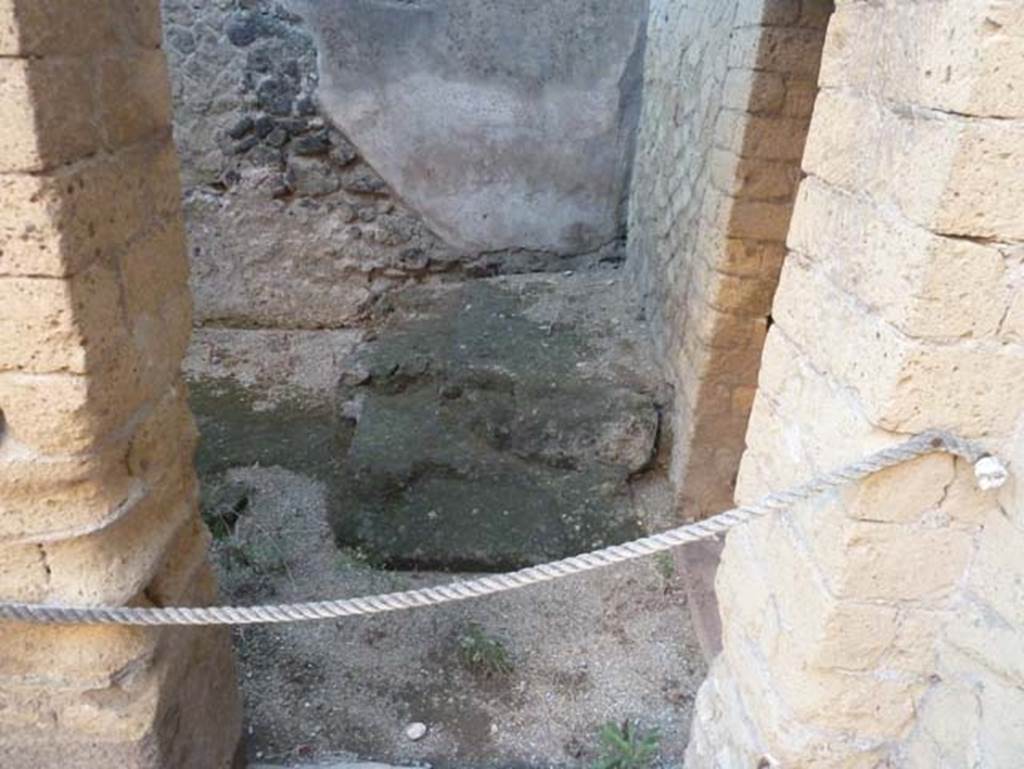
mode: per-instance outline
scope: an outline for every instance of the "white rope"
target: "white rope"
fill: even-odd
[[[967,441],[944,431],[929,431],[815,478],[788,491],[772,493],[753,504],[735,508],[705,519],[637,540],[509,573],[409,591],[335,600],[254,606],[134,608],[130,607],[73,607],[19,603],[0,603],[0,619],[45,624],[170,625],[231,625],[293,622],[359,616],[436,605],[509,591],[530,585],[555,580],[662,552],[684,544],[721,535],[735,526],[789,508],[826,491],[859,481],[873,474],[930,453],[944,452],[961,457],[973,464],[980,489],[994,489],[1006,482],[1007,472],[1002,463]]]

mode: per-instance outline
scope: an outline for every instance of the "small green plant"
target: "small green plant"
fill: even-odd
[[[665,582],[671,582],[676,573],[676,569],[674,560],[671,554],[663,551],[655,556],[655,565],[658,572]]]
[[[592,769],[646,769],[655,759],[661,739],[657,731],[643,731],[635,724],[626,719],[621,725],[611,722],[605,723],[599,734],[601,748],[598,759]]]
[[[228,483],[220,486],[203,486],[202,517],[215,540],[223,540],[228,538],[232,535],[236,523],[241,515],[247,511],[250,501],[247,489],[239,484]]]
[[[487,676],[506,675],[512,672],[513,666],[507,650],[502,641],[494,637],[487,635],[477,623],[471,623],[466,630],[460,637],[458,642],[460,658],[465,667],[473,673]]]
[[[288,572],[287,560],[277,545],[270,541],[263,539],[257,539],[253,541],[243,541],[233,536],[226,540],[227,553],[231,561],[249,570],[254,574],[267,576],[277,574],[284,574]]]

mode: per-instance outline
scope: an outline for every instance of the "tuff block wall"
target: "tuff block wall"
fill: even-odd
[[[785,251],[784,243],[800,173],[799,162],[815,96],[820,52],[831,3],[824,0],[721,0],[693,4],[655,0],[650,8],[643,108],[631,197],[627,268],[638,288],[669,379],[676,387],[672,473],[683,515],[696,518],[730,507],[773,296]]]
[[[206,559],[207,533],[198,518],[192,457],[196,435],[178,370],[192,326],[176,155],[170,134],[170,98],[157,3],[149,0],[2,0],[0,13],[0,271],[0,598],[11,601],[149,605],[209,602],[217,592]],[[6,767],[228,767],[239,742],[240,719],[229,640],[223,631],[35,626],[0,622],[0,762]]]
[[[1018,766],[1023,752],[1024,617],[1020,600],[1024,574],[1024,487],[1018,475],[1024,462],[1024,313],[1024,229],[1018,212],[1024,204],[1024,68],[1024,8],[1002,0],[865,2],[839,1],[827,35],[818,94],[780,283],[776,297],[736,493],[742,503],[927,428],[942,427],[980,441],[1008,463],[1012,481],[997,493],[979,492],[968,464],[937,454],[877,475],[866,483],[729,533],[717,582],[725,646],[698,698],[687,767],[761,766],[850,767]]]

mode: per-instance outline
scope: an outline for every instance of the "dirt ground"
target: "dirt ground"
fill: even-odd
[[[605,722],[629,719],[660,734],[656,767],[681,765],[695,692],[705,673],[704,661],[692,632],[676,560],[655,558],[503,595],[452,605],[367,618],[239,629],[235,638],[245,699],[249,760],[293,765],[330,759],[383,761],[396,764],[456,768],[589,766],[597,757],[599,729]],[[223,503],[240,512],[234,531],[215,541],[215,553],[226,599],[236,603],[340,597],[409,588],[452,580],[460,575],[379,571],[358,552],[337,550],[327,522],[324,484],[279,467],[255,467],[231,469],[220,492]],[[499,641],[511,660],[512,672],[489,674],[469,668],[459,650],[469,632],[475,622],[486,637]],[[414,721],[427,725],[426,737],[413,742],[404,731]]]

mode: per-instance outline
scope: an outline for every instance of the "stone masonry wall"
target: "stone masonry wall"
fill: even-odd
[[[149,0],[1,0],[0,13],[0,269],[0,600],[29,602],[150,605],[203,603],[215,600],[216,588],[206,558],[208,533],[199,520],[192,458],[196,435],[178,368],[192,329],[177,162],[170,134],[170,99],[157,2]],[[150,768],[229,767],[240,739],[240,713],[228,635],[220,631],[73,626],[56,628],[0,622],[0,765],[7,767]]]
[[[628,263],[676,393],[673,477],[684,516],[702,517],[730,506],[774,290],[785,250],[784,242],[799,177],[799,161],[814,101],[820,52],[831,3],[824,0],[727,0],[694,4],[662,0],[651,7],[643,113],[632,195]]]
[[[175,138],[182,158],[197,324],[243,327],[312,328],[349,326],[362,321],[376,297],[393,286],[434,273],[452,270],[459,257],[427,229],[362,159],[356,148],[321,116],[317,102],[316,48],[298,17],[274,0],[164,0],[165,37],[172,77],[175,108]]]
[[[806,767],[1017,767],[1024,752],[1024,614],[1022,608],[1024,525],[1024,263],[1024,91],[1024,7],[1004,0],[867,2],[841,1],[830,24],[821,71],[821,87],[802,165],[807,176],[800,186],[747,439],[737,493],[741,503],[929,427],[944,427],[979,441],[1007,462],[1012,479],[999,493],[976,491],[970,465],[942,454],[921,458],[847,490],[729,533],[718,578],[724,649],[700,693],[687,767],[761,766]]]
[[[352,327],[362,324],[376,301],[394,288],[438,276],[471,277],[505,273],[572,269],[622,257],[621,190],[629,173],[623,150],[633,133],[628,71],[632,47],[642,51],[643,34],[627,36],[629,46],[612,56],[604,45],[581,46],[563,56],[568,71],[607,67],[614,77],[604,104],[585,120],[562,91],[524,79],[518,87],[554,95],[552,104],[520,117],[524,128],[531,119],[550,119],[515,145],[514,130],[491,126],[484,132],[489,153],[468,162],[469,139],[445,130],[438,140],[421,115],[408,108],[376,116],[371,123],[401,133],[401,143],[378,160],[403,169],[398,190],[389,186],[321,109],[326,96],[340,115],[358,94],[394,92],[410,78],[390,74],[394,57],[413,49],[433,53],[416,67],[453,66],[428,40],[405,46],[395,37],[396,15],[417,30],[423,12],[440,13],[449,3],[431,3],[430,8],[372,2],[355,7],[276,0],[163,0],[166,42],[174,88],[175,136],[182,158],[197,323],[204,326],[308,329]],[[558,145],[575,127],[598,124],[598,118],[611,126],[607,134],[590,138],[589,158],[610,158],[594,177],[572,182],[559,209],[545,201],[540,222],[575,221],[571,195],[585,201],[612,198],[606,221],[588,224],[589,209],[580,214],[578,245],[573,248],[546,248],[526,226],[512,226],[520,238],[494,245],[459,246],[460,237],[439,237],[407,200],[448,213],[473,210],[475,221],[503,222],[547,189],[539,187],[522,200],[494,186],[516,170],[500,170],[514,148],[556,182],[560,166],[579,167],[581,144]],[[460,50],[480,45],[484,56],[499,56],[499,48],[471,38],[473,24],[500,31],[501,3],[478,19],[481,6],[476,4],[430,25],[457,40]],[[359,78],[334,83],[325,95],[320,70],[329,65],[333,78],[351,77],[356,65],[344,60],[356,47],[335,35],[351,33],[357,21],[368,26],[359,28]],[[485,91],[478,96],[467,91],[456,101],[480,120],[498,119]],[[535,59],[558,54],[542,47],[571,46],[574,36],[555,41],[551,35],[529,39]],[[632,0],[616,13],[642,30],[645,0]],[[440,94],[427,103],[450,117],[456,96]],[[472,70],[484,83],[505,77],[484,62]],[[585,231],[588,227],[605,235],[598,247]],[[446,180],[463,179],[462,186],[441,189]],[[560,8],[554,15],[575,21],[576,16]],[[544,154],[546,141],[557,147],[553,158]],[[619,107],[619,78],[626,93]],[[512,61],[524,62],[513,50]],[[444,146],[425,146],[428,139]]]

